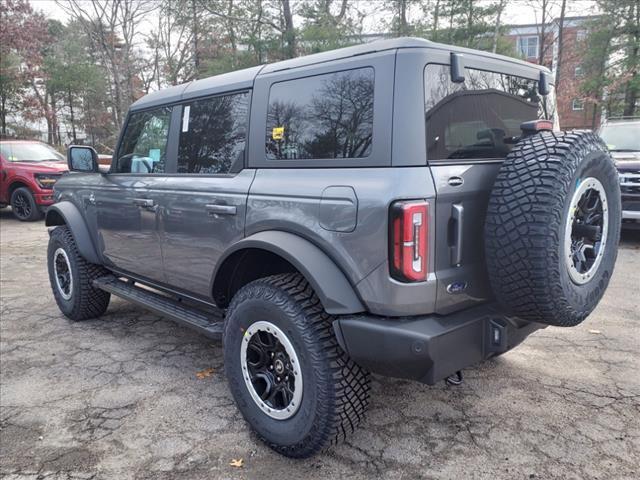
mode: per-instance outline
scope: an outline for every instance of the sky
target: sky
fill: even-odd
[[[539,0],[508,0],[504,18],[504,23],[511,24],[526,24],[537,23],[540,19],[540,9],[533,6],[542,2]],[[47,16],[62,21],[67,19],[65,12],[56,5],[55,0],[30,0],[30,1],[35,10],[40,10]],[[595,13],[595,0],[567,0],[567,16],[587,15],[591,13]],[[379,19],[373,14],[365,25],[366,33],[378,33],[375,26],[379,23]],[[373,12],[376,10],[377,0],[354,0],[369,6]],[[559,16],[560,10],[560,0],[555,0],[552,9],[553,16]]]

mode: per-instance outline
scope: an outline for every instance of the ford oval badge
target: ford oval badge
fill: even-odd
[[[447,286],[447,292],[451,294],[457,294],[463,292],[467,287],[467,283],[463,281],[457,281],[452,283]]]
[[[464,181],[465,180],[461,177],[457,176],[453,176],[448,179],[448,184],[453,187],[459,186],[463,185]]]

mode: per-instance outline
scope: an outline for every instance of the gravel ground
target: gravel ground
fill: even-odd
[[[524,344],[504,356],[465,371],[465,382],[459,387],[425,385],[380,377],[374,377],[371,408],[364,426],[344,444],[306,461],[293,461],[274,454],[255,439],[234,406],[224,376],[221,346],[148,312],[115,298],[103,318],[74,324],[60,314],[51,295],[45,264],[47,233],[43,223],[20,224],[5,210],[0,211],[0,440],[0,477],[8,479],[100,479],[301,478],[310,479],[347,478],[634,479],[640,478],[640,234],[625,233],[619,254],[617,268],[604,300],[586,323],[572,329],[550,328],[535,333]],[[232,459],[244,459],[242,468],[229,465]],[[210,376],[195,374],[212,368]]]

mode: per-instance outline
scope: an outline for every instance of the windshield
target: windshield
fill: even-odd
[[[600,135],[611,151],[640,151],[640,122],[632,122],[628,123],[617,123],[605,125],[600,132]]]
[[[64,157],[52,148],[45,144],[33,142],[35,143],[4,143],[0,144],[0,152],[5,160],[12,162],[19,162],[23,161],[30,162],[55,161],[64,161]]]

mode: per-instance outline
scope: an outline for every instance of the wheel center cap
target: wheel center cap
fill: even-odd
[[[277,359],[274,364],[274,368],[276,373],[281,374],[284,372],[284,364],[281,359]]]

